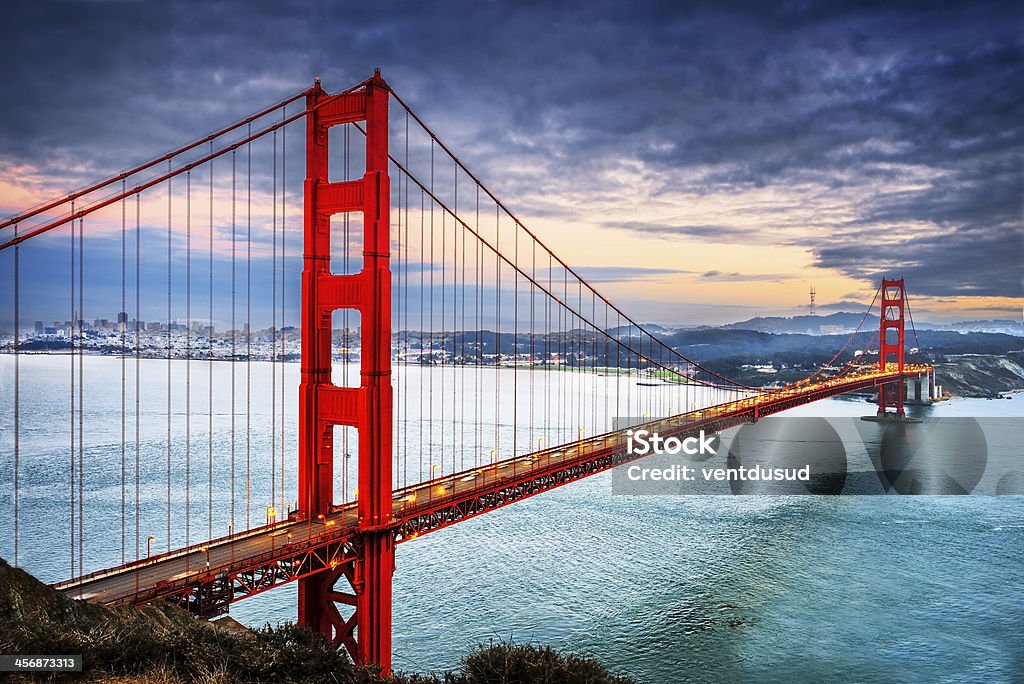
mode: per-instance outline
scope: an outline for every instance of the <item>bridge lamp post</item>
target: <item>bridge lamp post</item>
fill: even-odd
[[[435,473],[441,469],[441,464],[433,464],[431,467],[431,482],[439,478]],[[444,486],[439,484],[437,488],[442,494],[444,490]],[[432,498],[433,489],[432,487],[429,491],[431,492],[431,496]]]
[[[147,557],[148,559],[151,555],[151,545],[154,540],[155,542],[155,537],[150,535],[147,539]]]
[[[209,573],[211,565],[210,554],[210,550],[208,546],[203,546],[199,550],[206,553],[206,568]]]
[[[312,516],[307,514],[307,538],[312,537],[312,523],[313,519]]]
[[[229,521],[228,526],[228,536],[231,537],[233,536],[233,523]]]

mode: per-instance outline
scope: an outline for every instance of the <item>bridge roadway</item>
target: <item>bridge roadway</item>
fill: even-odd
[[[145,603],[167,598],[203,616],[225,612],[232,602],[352,560],[361,538],[355,502],[337,507],[321,519],[300,519],[294,512],[289,519],[62,582],[53,585],[70,596],[104,604]],[[616,431],[449,475],[394,491],[392,531],[396,542],[402,542],[637,458],[627,453],[627,438],[624,431]],[[794,407],[847,392],[873,388],[885,383],[921,377],[931,370],[926,366],[906,366],[902,374],[893,367],[885,371],[875,370],[809,384],[801,384],[646,423],[645,427],[666,437],[725,430]]]

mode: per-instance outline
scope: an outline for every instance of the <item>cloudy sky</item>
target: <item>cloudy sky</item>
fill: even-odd
[[[601,291],[644,320],[668,323],[718,323],[760,314],[791,315],[805,311],[810,285],[816,287],[819,311],[868,303],[881,274],[904,275],[921,319],[1021,318],[1024,253],[1024,14],[1019,3],[843,3],[431,2],[424,3],[48,1],[6,2],[1,23],[5,103],[0,110],[0,214],[11,214],[38,200],[138,163],[302,89],[318,74],[330,91],[358,82],[379,66],[390,83],[509,207],[564,258],[598,283]]]

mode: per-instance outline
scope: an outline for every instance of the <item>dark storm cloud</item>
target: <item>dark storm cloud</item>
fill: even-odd
[[[633,195],[637,188],[606,173],[623,159],[639,160],[647,170],[644,190],[656,197],[677,192],[720,196],[760,187],[787,189],[806,183],[856,207],[856,220],[818,225],[837,236],[826,244],[819,233],[793,242],[811,250],[820,265],[863,279],[894,268],[913,278],[915,293],[1021,295],[1021,166],[1024,78],[1020,6],[1009,3],[695,3],[679,9],[679,3],[424,3],[389,6],[296,1],[241,3],[19,2],[6,5],[0,36],[5,44],[5,106],[0,112],[0,157],[83,179],[121,169],[302,88],[318,73],[332,90],[360,80],[380,65],[392,84],[499,194],[526,215],[556,214],[559,196]],[[718,225],[618,224],[639,233],[741,243],[765,242],[754,228],[732,226],[726,215]],[[888,225],[914,226],[909,240],[887,252],[870,239]]]
[[[837,269],[855,277],[876,281],[883,275],[905,277],[913,294],[1018,297],[1024,296],[1022,289],[1022,274],[1024,270],[1024,242],[1019,231],[1002,232],[998,230],[960,229],[949,233],[912,238],[884,248],[857,240],[843,241],[815,250],[820,265]]]

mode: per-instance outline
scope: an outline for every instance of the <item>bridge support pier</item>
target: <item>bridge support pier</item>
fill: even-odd
[[[317,83],[307,97],[307,136],[304,232],[304,267],[302,277],[302,362],[299,401],[299,514],[311,521],[326,520],[333,510],[333,427],[338,425],[355,427],[358,432],[357,502],[359,539],[354,560],[299,579],[298,622],[344,646],[357,664],[376,664],[389,674],[391,662],[391,620],[394,549],[392,526],[392,443],[390,209],[388,162],[388,87],[378,71],[361,89],[330,96]],[[358,310],[361,316],[361,369],[359,387],[340,387],[331,383],[332,313],[345,308]],[[362,179],[330,183],[328,172],[328,130],[334,125],[366,121],[366,170]],[[364,227],[363,268],[358,274],[331,274],[331,215],[362,211]],[[334,586],[344,578],[348,589]],[[323,534],[330,535],[330,527],[324,522]]]

